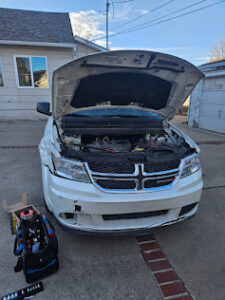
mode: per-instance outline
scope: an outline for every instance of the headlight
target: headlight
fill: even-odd
[[[71,179],[80,182],[89,183],[90,181],[86,171],[84,167],[82,162],[74,160],[69,160],[62,158],[55,158],[52,154],[52,158],[55,171],[55,174],[65,178]]]
[[[195,154],[197,155],[192,156],[191,158],[187,158],[184,163],[181,175],[181,178],[187,177],[187,176],[191,175],[196,172],[200,169],[200,162],[199,155]]]

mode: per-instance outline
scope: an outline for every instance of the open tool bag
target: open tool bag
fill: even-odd
[[[19,256],[17,264],[14,269],[16,273],[17,272],[23,269],[27,282],[31,283],[49,275],[57,271],[59,266],[58,257],[58,243],[54,228],[52,225],[45,217],[39,214],[34,216],[32,220],[22,220],[15,240],[14,247],[14,255]]]

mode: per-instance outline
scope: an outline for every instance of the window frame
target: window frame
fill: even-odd
[[[16,82],[17,88],[25,88],[44,89],[48,89],[49,87],[48,75],[48,71],[47,56],[35,55],[23,55],[17,54],[19,55],[14,55],[14,62],[15,68]],[[46,62],[46,66],[47,80],[47,87],[35,87],[34,84],[33,70],[32,65],[32,57],[36,57],[45,58]],[[19,78],[17,64],[16,59],[17,57],[28,58],[29,60],[31,76],[31,80],[32,86],[20,86],[19,82]]]
[[[0,56],[0,64],[2,72],[2,74],[3,86],[0,86],[0,88],[5,88],[5,82],[3,73],[2,60],[2,56]]]
[[[221,75],[216,75],[214,76],[210,76],[205,78],[203,83],[203,87],[202,91],[205,92],[221,91],[225,91],[225,77]],[[222,79],[223,81],[222,88],[220,88],[216,87],[216,82],[218,79]],[[211,87],[206,89],[205,86],[206,88],[206,81],[210,81],[209,80],[211,81]]]
[[[215,76],[214,81],[213,90],[220,91],[224,91],[225,89],[225,77],[221,76]],[[220,88],[216,87],[216,81],[221,79],[222,81],[222,88]]]
[[[204,77],[203,86],[203,90],[202,88],[203,92],[212,91],[213,91],[214,82],[214,78],[212,77],[206,77],[205,79]],[[206,89],[206,83],[208,82],[212,83],[210,84],[210,88],[207,87]]]

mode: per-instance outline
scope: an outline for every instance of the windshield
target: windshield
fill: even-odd
[[[71,115],[75,116],[77,115],[82,116],[80,115],[93,117],[96,116],[119,116],[123,117],[124,114],[124,116],[139,117],[144,118],[142,117],[160,120],[164,120],[164,118],[163,117],[152,112],[128,108],[101,108],[97,109],[93,109],[76,112],[72,113]]]

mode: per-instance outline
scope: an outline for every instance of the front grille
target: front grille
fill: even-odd
[[[89,162],[88,165],[89,169],[93,172],[97,173],[120,174],[133,174],[135,171],[135,164],[133,163],[124,163],[104,162]],[[181,161],[177,160],[171,160],[173,161],[157,162],[148,162],[144,163],[144,172],[146,173],[150,173],[166,171],[178,168]]]
[[[119,190],[130,189],[135,189],[136,185],[135,181],[133,180],[117,180],[109,179],[111,180],[105,179],[95,179],[95,182],[101,187],[105,189]]]
[[[130,174],[134,173],[135,169],[135,165],[132,163],[122,163],[104,162],[89,162],[88,165],[90,170],[94,172],[101,173],[121,174]]]
[[[143,190],[149,191],[149,189],[158,187],[163,189],[163,187],[168,188],[172,187],[172,185],[175,179],[179,174],[179,160],[176,160],[163,163],[147,162],[145,164],[137,163],[138,164],[132,163],[97,162],[92,162],[86,163],[86,166],[92,179],[94,184],[100,189],[104,191],[115,192],[134,192]]]
[[[147,173],[151,173],[165,171],[175,169],[179,167],[180,161],[178,160],[171,160],[173,161],[157,162],[148,162],[144,164],[144,171]]]
[[[144,188],[150,188],[164,186],[171,184],[174,180],[175,178],[174,176],[172,177],[167,178],[155,179],[150,179],[145,181],[144,184]]]
[[[130,219],[146,218],[150,217],[159,216],[167,214],[168,210],[160,210],[158,211],[145,212],[137,213],[120,214],[108,215],[103,215],[103,220],[108,221],[113,220]]]

